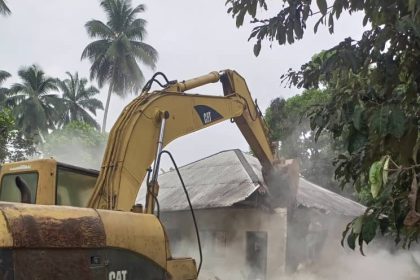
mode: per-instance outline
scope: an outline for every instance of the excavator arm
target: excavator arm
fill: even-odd
[[[0,202],[0,279],[162,279],[185,280],[197,279],[200,268],[192,258],[176,258],[171,255],[168,237],[159,218],[153,214],[155,197],[159,194],[157,180],[159,157],[164,146],[179,137],[227,120],[234,120],[263,167],[263,173],[269,192],[270,205],[277,207],[277,197],[289,202],[291,197],[282,193],[290,185],[297,186],[298,169],[278,162],[273,152],[265,124],[257,107],[251,97],[244,79],[234,71],[224,70],[182,82],[169,82],[162,90],[149,92],[149,82],[145,91],[125,108],[111,130],[101,169],[88,205],[92,208]],[[75,171],[81,169],[57,163],[51,159],[38,161],[29,161],[10,166],[8,170],[12,177],[23,173],[22,178],[9,182],[20,189],[20,202],[31,202],[30,188],[35,186],[36,204],[56,203],[59,199],[58,187],[62,187],[59,178],[60,170]],[[130,212],[144,178],[154,161],[152,180],[148,185],[145,212],[136,207]],[[223,96],[214,96],[184,93],[189,90],[218,81],[222,82]],[[84,171],[87,175],[94,178],[98,174]],[[80,181],[73,179],[71,185],[77,185]]]
[[[141,184],[146,175],[148,169],[156,158],[160,149],[175,139],[182,136],[227,120],[233,120],[238,126],[256,156],[260,161],[264,169],[270,169],[273,165],[275,158],[265,125],[257,106],[253,101],[245,81],[237,72],[229,70],[218,72],[211,72],[210,74],[186,81],[169,83],[163,90],[151,92],[144,92],[126,107],[111,130],[100,173],[92,196],[89,202],[89,207],[107,209],[129,211],[133,205]],[[217,81],[221,81],[223,88],[223,96],[216,96],[193,94],[188,94],[184,92]],[[153,213],[152,203],[146,203],[146,213]],[[157,170],[155,165],[154,176],[157,176]],[[157,195],[157,191],[155,190],[153,195]],[[148,195],[148,200],[152,199]]]

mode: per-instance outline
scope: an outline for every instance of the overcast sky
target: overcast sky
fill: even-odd
[[[183,80],[204,74],[214,70],[233,69],[239,72],[246,80],[253,96],[264,112],[272,99],[281,96],[287,98],[300,92],[300,90],[285,88],[280,84],[279,76],[290,68],[296,68],[310,59],[313,54],[333,46],[346,37],[360,38],[362,33],[362,15],[345,16],[336,24],[335,35],[329,35],[326,29],[321,27],[317,34],[313,35],[313,24],[309,23],[309,29],[304,39],[290,46],[264,45],[259,57],[255,58],[252,51],[253,43],[247,41],[251,25],[237,29],[234,20],[226,13],[225,0],[183,0],[173,1],[146,0],[133,2],[133,4],[146,3],[147,9],[143,16],[148,21],[146,42],[155,47],[160,53],[156,71],[162,71],[171,79]],[[40,1],[26,0],[7,0],[12,15],[8,17],[0,17],[0,69],[10,72],[13,76],[7,84],[17,82],[17,70],[23,66],[27,66],[35,63],[41,66],[49,76],[64,78],[66,71],[79,72],[81,76],[89,77],[89,61],[80,61],[81,52],[90,41],[83,26],[90,19],[105,19],[98,0],[44,0]],[[248,151],[248,145],[234,124],[226,122],[176,140],[167,147],[181,165],[222,150],[237,148]],[[109,130],[124,107],[132,98],[121,99],[113,95],[111,104],[107,128]],[[193,93],[222,94],[221,88],[218,84],[203,88],[195,89]],[[107,88],[106,85],[101,91],[100,99],[105,103]],[[143,69],[147,80],[154,73],[148,69]],[[98,122],[102,121],[102,111],[97,116]]]

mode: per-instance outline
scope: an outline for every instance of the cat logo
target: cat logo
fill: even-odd
[[[120,270],[118,271],[110,271],[109,274],[108,280],[126,280],[127,278],[127,270]]]
[[[223,116],[218,112],[214,109],[208,106],[204,105],[196,105],[194,107],[203,125],[206,125],[219,120],[223,119]]]
[[[212,122],[211,116],[211,112],[207,112],[203,113],[204,124],[208,124],[208,123]]]

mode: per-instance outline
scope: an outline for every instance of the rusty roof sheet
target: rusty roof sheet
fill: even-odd
[[[188,164],[179,168],[181,174],[189,194],[194,209],[202,209],[211,208],[228,207],[245,200],[261,186],[264,186],[260,163],[256,158],[239,150],[234,149],[221,152]],[[299,187],[297,195],[297,204],[305,207],[321,209],[329,213],[333,213],[348,216],[356,216],[364,212],[364,206],[333,192],[327,190],[310,182],[304,178],[300,178]],[[159,182],[160,188],[158,197],[161,211],[170,211],[185,210],[189,208],[188,204],[179,179],[175,171],[170,171],[159,175]],[[144,203],[146,188],[143,184],[137,199],[137,203]]]

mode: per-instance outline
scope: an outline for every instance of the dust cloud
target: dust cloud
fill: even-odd
[[[384,240],[379,235],[377,240],[368,245],[364,245],[364,250],[365,256],[361,255],[357,248],[355,251],[341,246],[341,230],[345,229],[336,225],[330,228],[329,232],[323,232],[327,236],[322,247],[312,255],[312,259],[302,259],[295,271],[287,273],[280,279],[293,280],[369,280],[373,279],[390,280],[409,280],[420,279],[420,272],[419,259],[415,257],[420,254],[416,247],[409,250],[400,249],[396,250],[392,241]],[[290,259],[296,252],[292,247],[288,254],[287,259]],[[307,239],[300,242],[308,243]],[[307,248],[310,244],[305,244]]]
[[[342,232],[352,217],[348,217],[330,214],[321,214],[313,208],[296,210],[301,212],[299,217],[306,216],[309,220],[309,224],[293,218],[289,221],[288,243],[288,249],[286,261],[289,269],[285,276],[277,279],[296,280],[369,280],[373,279],[390,280],[409,280],[420,279],[420,267],[418,263],[420,254],[415,245],[409,250],[405,250],[394,244],[393,240],[384,237],[378,232],[375,240],[368,245],[364,244],[364,257],[359,251],[357,247],[354,251],[348,248],[345,241],[345,247],[341,246]],[[295,266],[290,269],[291,260],[295,260]],[[303,236],[298,232],[303,230],[307,234]],[[318,226],[313,226],[314,222]]]
[[[263,208],[260,196],[248,198],[245,204],[228,207],[195,210],[203,246],[203,265],[199,280],[275,280],[279,279],[292,280],[371,280],[376,278],[382,280],[409,280],[420,279],[420,252],[415,243],[410,250],[397,248],[393,241],[381,236],[378,231],[376,239],[364,247],[365,257],[357,249],[354,251],[340,244],[342,233],[348,223],[354,218],[352,213],[363,213],[365,209],[362,205],[357,206],[351,203],[345,203],[337,196],[322,196],[326,193],[310,189],[314,192],[306,192],[305,198],[313,201],[305,206],[298,202],[293,206],[289,203],[270,203],[278,208],[268,210]],[[161,217],[169,237],[169,241],[174,257],[191,256],[198,262],[198,248],[191,217],[189,211],[163,212]],[[282,181],[275,178],[278,184],[268,184],[281,190],[285,189]],[[259,243],[256,233],[265,233],[264,241]],[[249,241],[249,233],[254,234],[258,242]],[[284,198],[284,193],[278,193],[274,199]],[[162,209],[171,209],[168,206],[161,204]],[[323,208],[324,204],[329,204],[329,207]],[[347,211],[341,211],[345,206]]]
[[[58,141],[42,143],[38,148],[41,153],[41,158],[53,158],[60,162],[86,168],[99,170],[106,145],[106,138],[104,135],[103,139],[95,139],[95,141],[91,140],[87,141],[83,135],[75,135],[70,138],[63,139],[62,143]]]
[[[292,218],[289,222],[286,240],[279,241],[287,243],[287,252],[280,252],[276,255],[272,251],[275,246],[270,241],[271,236],[278,233],[278,229],[263,226],[259,230],[268,232],[268,257],[273,257],[278,259],[267,261],[267,276],[255,276],[259,273],[252,273],[252,268],[246,262],[247,255],[244,235],[248,229],[238,226],[238,218],[231,222],[232,226],[222,229],[217,222],[217,216],[221,219],[229,219],[229,214],[223,215],[217,213],[216,218],[206,218],[198,211],[197,215],[203,247],[203,266],[199,279],[204,280],[273,280],[277,279],[292,280],[370,280],[374,279],[389,280],[409,280],[420,279],[420,251],[415,246],[409,250],[399,249],[397,250],[393,242],[380,236],[370,244],[364,247],[365,256],[362,256],[358,250],[354,251],[346,247],[341,247],[341,233],[349,217],[340,217],[328,215],[317,219],[317,223],[321,223],[321,227],[308,229],[308,224]],[[198,265],[198,248],[196,239],[191,225],[185,221],[190,219],[189,214],[184,212],[179,215],[172,213],[167,217],[163,214],[164,225],[169,224],[169,240],[174,257],[191,256],[195,258]],[[225,232],[225,243],[215,242],[214,236],[209,234],[211,227],[218,233]],[[173,225],[178,225],[182,227],[175,237]],[[300,210],[307,211],[308,216],[312,218],[312,209]],[[298,231],[307,231],[304,236]],[[269,224],[275,225],[275,220]],[[245,219],[250,219],[249,215]],[[278,273],[273,273],[277,269]]]
[[[369,280],[373,279],[390,280],[409,280],[420,279],[420,270],[412,253],[408,252],[401,252],[393,254],[384,250],[380,250],[374,253],[370,253],[366,256],[362,256],[356,252],[342,252],[345,249],[337,247],[336,249],[342,251],[339,256],[328,260],[322,260],[318,263],[312,266],[289,275],[281,279],[294,280],[333,280],[337,279],[344,280]]]
[[[341,244],[342,232],[353,217],[338,215],[331,213],[325,213],[314,208],[301,207],[292,213],[288,226],[288,247],[286,260],[287,276],[278,279],[295,280],[301,280],[305,279],[312,280],[370,280],[375,278],[383,280],[409,280],[420,279],[420,251],[417,245],[413,244],[410,250],[402,249],[400,245],[396,245],[391,238],[382,236],[378,231],[375,239],[368,245],[364,244],[363,248],[365,256],[360,253],[357,246],[353,252],[344,241],[344,248]]]
[[[241,218],[249,221],[250,217],[236,217],[230,221],[229,216],[220,214],[216,215],[211,214],[203,215],[197,214],[203,246],[203,267],[199,280],[273,280],[277,279],[292,280],[409,280],[420,279],[420,251],[415,247],[410,250],[395,250],[389,241],[378,239],[364,248],[366,256],[362,256],[359,252],[344,248],[340,244],[341,232],[351,217],[336,216],[329,214],[319,214],[316,210],[308,208],[296,210],[301,214],[291,213],[287,223],[287,230],[281,231],[285,238],[279,240],[284,243],[284,250],[273,254],[273,244],[268,244],[268,256],[276,256],[275,266],[268,269],[279,272],[266,277],[260,276],[252,276],[252,266],[246,265],[246,247],[244,235],[247,230],[244,226],[236,227]],[[86,146],[84,142],[76,137],[72,140],[67,139],[64,144],[50,145],[47,149],[40,147],[44,157],[53,157],[59,161],[84,167],[97,169],[100,165],[105,145]],[[178,224],[181,228],[177,232],[174,226],[168,226],[169,240],[174,257],[192,256],[198,261],[198,249],[192,224],[184,222],[191,219],[189,212],[185,211],[181,216],[176,217],[177,213],[172,213],[166,220],[171,219],[170,225]],[[279,234],[278,225],[284,221],[276,220],[278,217],[270,221],[263,221],[267,226],[263,228],[253,228],[252,231],[267,231],[269,243],[273,234]],[[216,235],[212,234],[215,222],[222,220],[227,227],[220,227],[216,229]],[[267,263],[274,262],[268,258]],[[163,221],[166,213],[163,213]],[[202,229],[206,229],[204,235]],[[314,221],[317,226],[313,227]],[[222,250],[217,249],[224,246]]]

